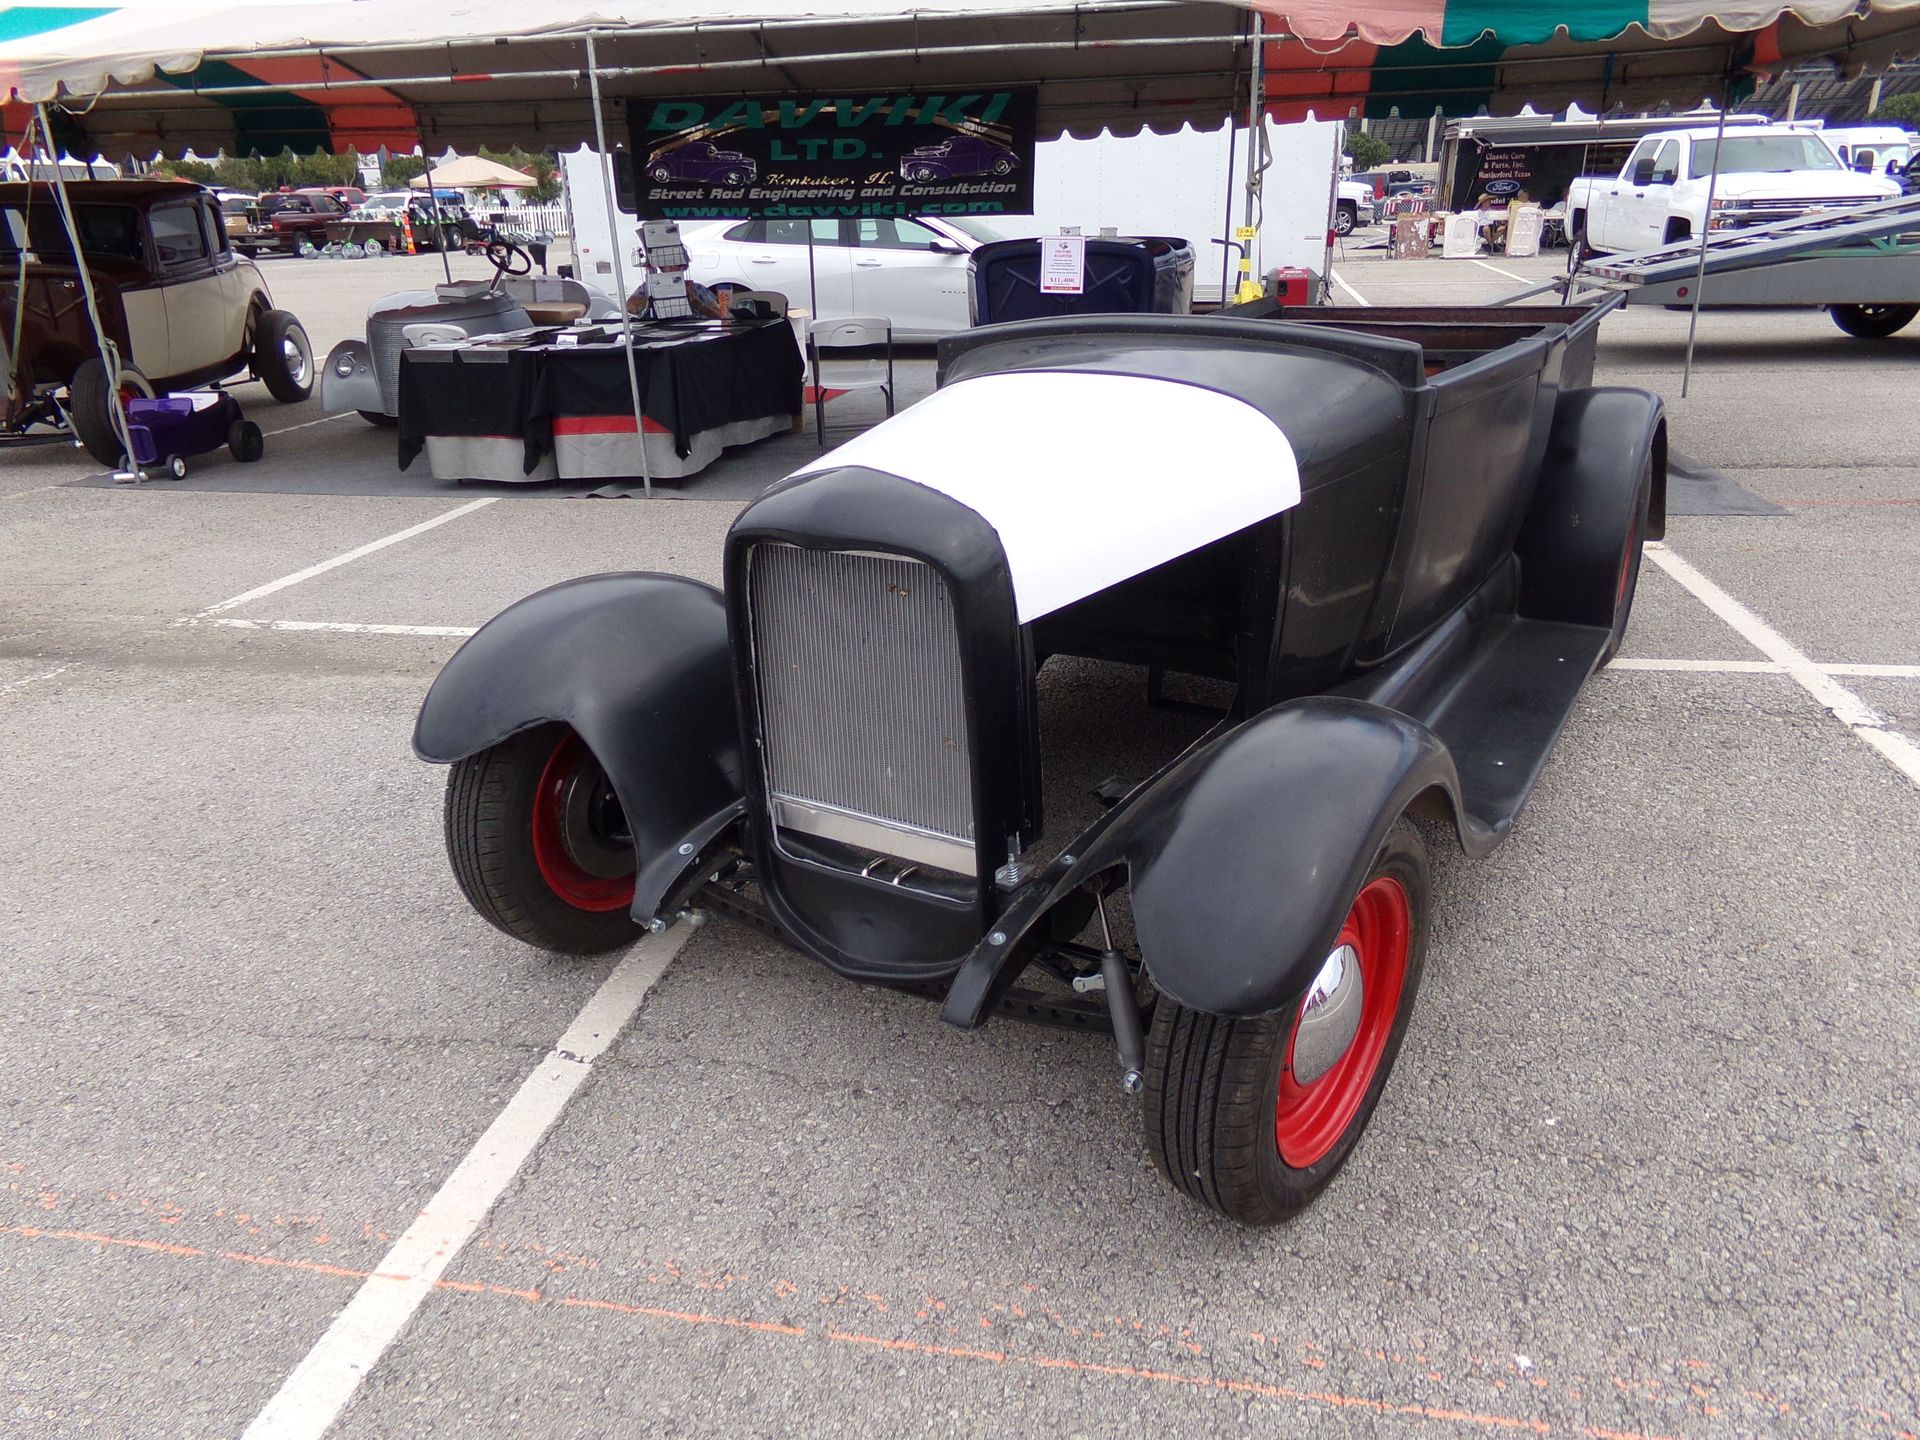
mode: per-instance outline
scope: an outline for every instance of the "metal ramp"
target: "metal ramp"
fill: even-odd
[[[1506,306],[1548,291],[1559,291],[1564,303],[1586,303],[1608,294],[1622,294],[1629,305],[1677,305],[1692,302],[1698,277],[1701,306],[1812,306],[1920,303],[1920,196],[1902,196],[1848,209],[1808,214],[1770,224],[1708,234],[1704,255],[1697,239],[1636,253],[1597,258],[1557,278],[1489,302]]]
[[[1920,196],[1903,196],[1841,211],[1818,212],[1759,226],[1708,233],[1705,274],[1713,276],[1843,249],[1893,255],[1920,248]],[[1598,282],[1606,288],[1623,288],[1687,280],[1699,271],[1701,246],[1692,239],[1646,251],[1591,260],[1580,268],[1579,277],[1588,284]]]

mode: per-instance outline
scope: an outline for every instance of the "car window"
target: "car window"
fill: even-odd
[[[229,251],[230,244],[223,217],[217,203],[209,198],[203,198],[196,206],[200,213],[203,234],[209,246],[210,254],[223,255]]]
[[[974,239],[985,243],[999,240],[1005,237],[991,225],[985,222],[972,217],[943,217],[945,223],[960,230]]]
[[[1674,183],[1678,179],[1679,157],[1679,145],[1677,140],[1668,140],[1660,146],[1655,161],[1653,183],[1666,184]]]
[[[1657,152],[1659,142],[1650,139],[1641,141],[1631,154],[1627,163],[1623,168],[1627,177],[1631,179],[1642,161],[1652,159]]]
[[[1811,134],[1786,135],[1731,136],[1717,143],[1721,155],[1719,169],[1721,174],[1784,172],[1800,170],[1839,170],[1843,168],[1839,159],[1825,141]],[[1717,142],[1704,140],[1695,143],[1689,165],[1690,176],[1705,179],[1713,170]]]
[[[157,257],[161,265],[180,265],[207,258],[209,253],[205,236],[201,229],[198,204],[187,203],[156,206],[150,213],[149,223]]]
[[[110,258],[144,263],[138,214],[131,206],[81,203],[74,207],[75,223],[81,237],[83,254]],[[73,252],[60,216],[55,208],[42,203],[31,206],[24,216],[18,207],[7,207],[0,214],[0,253],[18,254],[23,234],[29,252],[47,259],[70,259]]]
[[[725,239],[742,243],[806,245],[808,221],[796,218],[754,219],[734,227],[723,234]],[[839,220],[814,218],[811,222],[814,245],[837,246],[841,244]]]
[[[943,239],[937,232],[912,220],[901,218],[882,217],[858,219],[858,245],[863,248],[927,251],[930,245]]]

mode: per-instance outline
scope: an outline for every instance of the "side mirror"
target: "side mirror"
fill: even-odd
[[[1650,157],[1642,159],[1635,164],[1631,177],[1631,183],[1636,186],[1645,186],[1653,183],[1655,171],[1655,161]]]
[[[1858,173],[1872,174],[1876,171],[1872,161],[1869,157],[1868,159],[1862,159],[1856,162],[1854,168]]]
[[[965,253],[964,249],[957,244],[944,240],[929,241],[927,247],[930,252],[937,254],[958,256]]]

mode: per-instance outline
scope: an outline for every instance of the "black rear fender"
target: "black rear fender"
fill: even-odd
[[[942,1018],[963,1028],[980,1024],[1030,955],[1044,917],[1081,887],[1119,866],[1129,874],[1134,927],[1146,968],[1158,989],[1193,1010],[1234,1017],[1270,1014],[1297,1002],[1325,961],[1365,874],[1394,821],[1407,811],[1458,820],[1458,782],[1448,750],[1423,724],[1382,707],[1347,699],[1317,696],[1275,707],[1192,753],[1082,836],[1014,901],[956,975]]]
[[[1665,537],[1667,434],[1662,400],[1650,393],[1633,389],[1592,388],[1563,393],[1556,407],[1539,483],[1515,548],[1521,564],[1520,612],[1524,617],[1606,627],[1613,623],[1621,558],[1634,515],[1642,466],[1652,460],[1652,489],[1643,540]]]
[[[556,722],[572,726],[606,771],[631,826],[639,869],[633,914],[647,921],[682,873],[743,810],[741,757],[722,595],[715,587],[674,575],[616,572],[571,580],[524,598],[488,622],[446,663],[423,703],[412,739],[416,755],[429,762],[453,764],[533,726]]]

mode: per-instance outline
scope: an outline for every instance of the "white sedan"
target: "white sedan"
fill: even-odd
[[[968,255],[982,243],[1003,237],[972,217],[813,219],[764,218],[721,221],[683,229],[682,239],[691,261],[690,277],[708,286],[777,291],[786,295],[792,307],[809,309],[815,316],[878,315],[891,319],[896,339],[924,342],[969,326]],[[812,283],[809,279],[808,226],[812,229]]]

